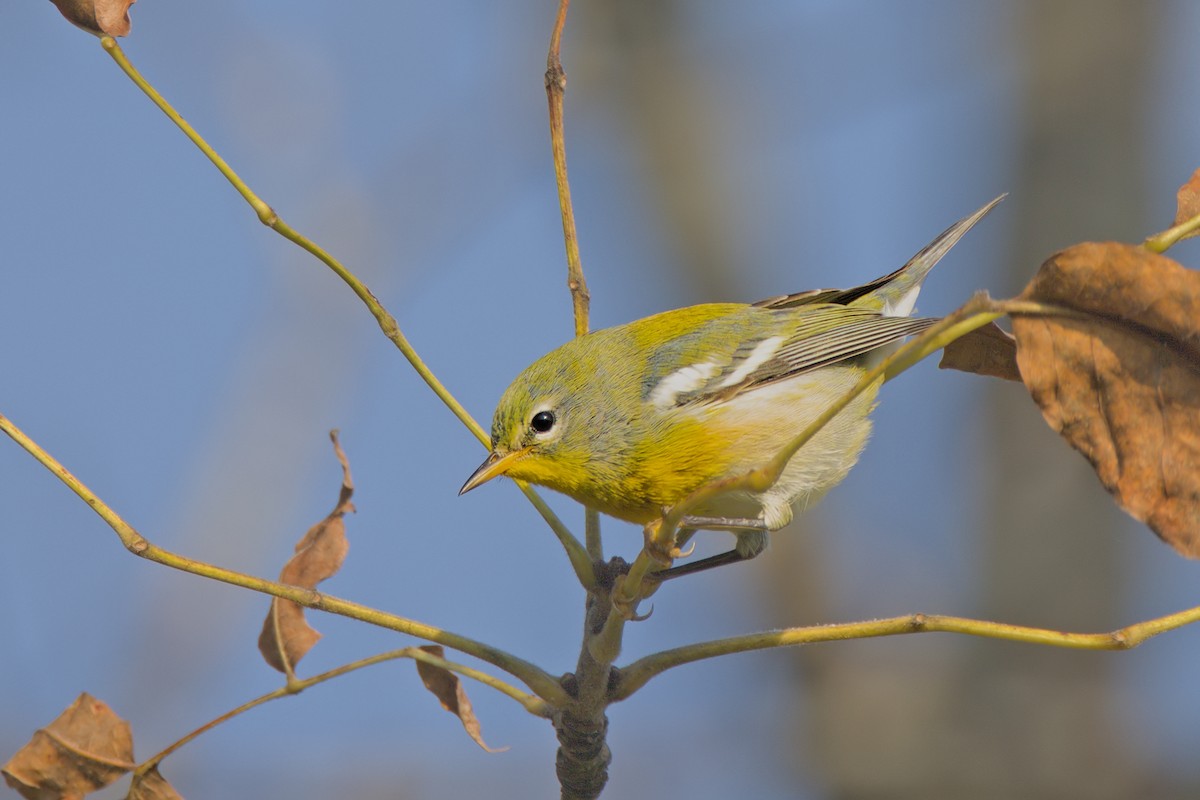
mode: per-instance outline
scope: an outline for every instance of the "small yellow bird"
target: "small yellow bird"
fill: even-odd
[[[490,454],[463,485],[460,495],[502,474],[559,491],[600,512],[644,525],[704,485],[761,467],[905,338],[927,329],[937,319],[909,317],[926,274],[966,232],[1003,199],[1003,195],[947,229],[899,270],[859,287],[843,290],[817,290],[771,298],[752,304],[703,304],[670,311],[575,338],[528,366],[504,392],[493,416]],[[868,438],[877,385],[842,410],[792,457],[777,482],[762,493],[733,492],[719,495],[684,518],[681,544],[697,529],[728,530],[737,536],[735,550],[668,571],[678,574],[756,556],[766,548],[768,531],[776,530],[842,480],[855,463]]]

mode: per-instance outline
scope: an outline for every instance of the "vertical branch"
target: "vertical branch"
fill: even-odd
[[[582,268],[567,174],[563,118],[564,98],[567,81],[560,59],[561,39],[570,0],[560,0],[548,54],[545,81],[548,103],[552,150],[568,266],[568,287],[571,293],[574,312],[575,336],[581,336],[587,333],[589,325],[589,296]]]
[[[576,670],[567,685],[574,702],[559,707],[552,717],[560,745],[556,756],[556,770],[564,800],[590,800],[599,796],[607,782],[607,769],[611,755],[607,745],[606,697],[612,674],[612,658],[597,659],[592,654],[592,643],[610,615],[609,586],[605,590],[589,592],[583,645]],[[583,273],[567,173],[563,116],[566,75],[560,59],[561,40],[570,0],[560,0],[549,47],[545,77],[553,158],[567,260],[569,288],[573,306],[575,336],[583,336],[588,332],[590,298]],[[604,561],[598,513],[589,507],[586,511],[586,550],[597,563]],[[604,653],[615,658],[616,652]]]
[[[564,99],[567,81],[560,57],[562,36],[570,0],[560,0],[548,52],[545,78],[554,168],[561,215],[568,270],[568,287],[572,297],[575,336],[583,336],[589,331],[589,310],[590,298],[582,267],[567,173],[564,124]],[[603,561],[603,553],[598,512],[588,508],[585,513],[585,535],[586,549],[594,561]]]

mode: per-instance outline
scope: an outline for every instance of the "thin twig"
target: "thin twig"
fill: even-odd
[[[34,457],[86,503],[114,530],[125,547],[138,556],[186,572],[295,602],[300,605],[336,614],[438,643],[481,659],[516,677],[547,702],[557,705],[567,701],[569,697],[556,678],[533,664],[492,646],[443,629],[309,589],[275,582],[227,569],[179,555],[152,544],[62,465],[7,418],[0,413],[0,429]]]
[[[1084,649],[1129,649],[1151,637],[1200,620],[1200,606],[1105,633],[1075,633],[956,617],[917,614],[883,620],[789,629],[690,645],[645,657],[621,671],[621,679],[612,696],[613,701],[625,699],[658,673],[682,664],[729,653],[817,642],[935,631],[957,632],[969,635]],[[704,487],[669,511],[659,524],[664,528],[678,525],[679,519],[693,503],[734,488],[761,491],[769,486],[796,451],[859,394],[879,379],[890,379],[948,343],[1002,315],[1076,317],[1081,313],[1066,307],[1016,299],[995,301],[982,293],[904,346],[863,376],[857,386],[831,406],[766,467],[743,476]],[[627,576],[631,585],[641,574],[637,568],[647,569],[652,560],[647,547]],[[640,587],[629,585],[619,602],[636,602]],[[648,526],[657,539],[661,531]],[[609,621],[618,614],[617,602]]]
[[[574,307],[575,336],[582,336],[588,332],[590,298],[582,267],[567,173],[564,127],[564,99],[567,79],[560,60],[561,40],[570,0],[560,0],[548,54],[545,81],[548,104],[553,158],[568,266],[568,284]]]
[[[647,543],[614,592],[613,615],[630,615],[645,592],[644,579],[654,566],[660,564],[662,558],[655,554],[668,552],[684,516],[692,509],[719,495],[741,491],[756,493],[764,492],[776,482],[792,457],[826,425],[858,397],[882,381],[889,380],[955,339],[1004,315],[996,303],[982,293],[904,345],[862,375],[856,385],[828,407],[803,431],[784,446],[767,464],[743,474],[715,481],[700,487],[668,510],[661,519],[647,525]]]
[[[584,642],[574,676],[574,702],[555,716],[554,722],[560,745],[556,758],[556,769],[564,800],[598,797],[607,781],[608,750],[607,741],[606,695],[615,651],[609,658],[594,658],[596,620],[607,619],[607,597],[593,581],[587,588],[589,592],[585,622]],[[567,81],[561,62],[561,42],[570,0],[560,0],[548,52],[545,78],[553,159],[567,260],[568,286],[573,303],[575,336],[580,337],[588,333],[590,299],[582,265],[567,172],[564,121],[564,98]],[[595,564],[604,561],[599,514],[595,509],[585,507],[585,550]]]
[[[727,654],[812,643],[931,632],[950,632],[986,638],[1024,642],[1065,648],[1099,650],[1128,650],[1159,634],[1200,621],[1200,606],[1104,633],[1077,633],[951,616],[915,614],[883,619],[849,623],[802,627],[735,637],[694,644],[656,653],[638,660],[620,671],[620,679],[610,699],[615,702],[626,699],[653,678],[674,667]]]
[[[339,276],[366,305],[385,334],[396,346],[434,393],[484,446],[491,444],[489,434],[470,415],[437,378],[419,356],[403,334],[396,321],[362,281],[330,254],[284,222],[267,203],[262,200],[206,141],[135,68],[112,37],[101,37],[101,45],[122,70],[213,164],[254,210],[262,223],[317,258]]]
[[[311,687],[362,668],[402,658],[413,658],[465,676],[497,690],[519,702],[528,711],[536,716],[548,717],[548,707],[544,701],[492,676],[469,667],[446,660],[417,647],[407,647],[357,660],[305,679],[290,678],[283,687],[253,699],[221,715],[190,732],[140,764],[134,771],[135,780],[155,768],[166,758],[204,733],[243,713],[273,700],[297,694]]]
[[[490,437],[432,372],[416,352],[401,330],[396,320],[362,281],[328,252],[298,232],[280,218],[269,205],[259,198],[231,167],[206,141],[135,68],[112,37],[101,37],[101,45],[122,70],[213,164],[254,210],[263,224],[317,258],[343,280],[368,308],[386,337],[392,342],[434,393],[460,421],[485,447],[490,446]],[[564,548],[581,584],[586,588],[594,585],[595,577],[590,558],[582,545],[567,527],[527,484],[518,481],[519,487],[549,525]]]
[[[545,78],[553,159],[568,268],[568,287],[572,298],[575,336],[585,336],[589,329],[590,297],[583,271],[567,171],[564,117],[564,102],[567,80],[561,61],[561,42],[570,0],[560,0],[548,52]],[[585,508],[585,547],[592,561],[603,562],[603,549],[598,511],[590,508]]]

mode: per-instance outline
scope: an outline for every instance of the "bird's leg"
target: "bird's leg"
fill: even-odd
[[[676,578],[703,571],[713,568],[746,560],[752,556],[746,556],[735,549],[723,553],[708,557],[653,573],[653,577],[661,581]]]
[[[682,521],[685,527],[680,530],[677,545],[686,542],[698,529],[731,531],[739,534],[737,546],[732,550],[683,565],[677,566],[655,573],[658,579],[665,580],[703,571],[716,567],[751,559],[759,554],[765,547],[767,529],[765,521],[760,518],[742,518],[695,516],[685,516]]]
[[[683,525],[688,528],[710,530],[723,530],[736,532],[751,531],[767,531],[765,520],[760,518],[722,517],[689,515],[683,517]]]

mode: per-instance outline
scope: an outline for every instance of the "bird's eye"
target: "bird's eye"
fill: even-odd
[[[544,410],[535,414],[532,418],[530,424],[530,428],[535,432],[541,434],[547,433],[554,427],[556,420],[554,413],[548,410]]]

